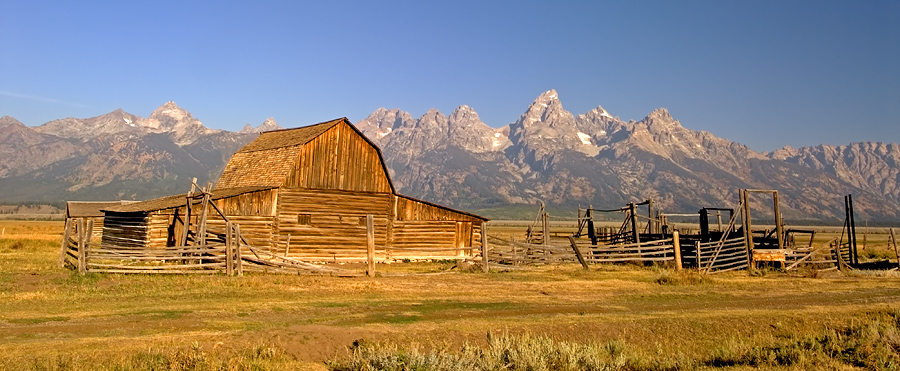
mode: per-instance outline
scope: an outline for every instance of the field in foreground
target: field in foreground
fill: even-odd
[[[891,272],[870,274],[745,272],[705,277],[690,272],[678,273],[662,267],[604,265],[585,272],[578,265],[550,266],[523,271],[481,273],[449,270],[453,263],[380,266],[378,271],[396,274],[372,279],[258,274],[232,278],[221,275],[181,275],[175,276],[78,274],[56,267],[59,222],[5,222],[5,237],[0,239],[0,369],[170,369],[364,369],[371,365],[422,365],[436,368],[445,363],[467,368],[525,369],[526,363],[551,367],[554,359],[571,361],[576,369],[754,369],[897,369],[900,365],[900,276]],[[405,274],[413,271],[437,274]]]

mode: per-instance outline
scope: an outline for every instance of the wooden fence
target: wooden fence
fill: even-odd
[[[696,242],[692,245],[688,244],[682,244],[681,249],[682,263],[685,268],[693,268],[710,273],[722,272],[743,269],[747,269],[749,265],[748,254],[744,237],[737,238],[720,241],[715,241],[704,243]]]
[[[60,250],[59,265],[77,270],[83,274],[89,272],[116,273],[196,273],[242,275],[244,271],[299,273],[303,272],[324,273],[346,276],[355,276],[361,274],[341,269],[326,267],[296,259],[284,254],[276,254],[267,248],[251,246],[241,234],[240,226],[229,221],[225,222],[225,231],[220,238],[208,238],[205,242],[196,245],[159,247],[122,246],[101,242],[92,236],[93,221],[88,218],[78,218],[67,221]],[[439,248],[443,252],[452,251],[460,261],[481,262],[484,272],[489,270],[488,260],[484,258],[485,234],[481,234],[481,238],[469,242],[470,246]],[[375,273],[374,224],[371,216],[366,216],[366,246],[367,264],[366,273],[373,277]],[[487,229],[483,226],[479,231]]]
[[[74,219],[72,225],[67,224],[61,248],[59,264],[78,270],[82,274],[88,272],[117,273],[217,273],[222,272],[228,275],[242,275],[242,250],[250,247],[243,245],[239,226],[227,223],[224,241],[207,241],[205,244],[154,248],[122,246],[93,242],[91,236],[92,220]]]
[[[641,262],[668,261],[675,260],[675,251],[672,238],[667,239],[620,245],[591,244],[587,241],[580,242],[570,236],[568,244],[552,243],[548,245],[517,242],[494,238],[489,250],[489,258],[492,263],[515,266],[520,265],[574,262],[587,263],[601,263],[635,261]]]
[[[637,243],[614,245],[605,245],[601,244],[595,245],[590,244],[578,246],[575,240],[571,239],[572,250],[579,250],[586,262],[591,263],[624,262],[632,261],[645,262],[658,262],[675,260],[675,251],[672,237],[667,239],[656,240]]]

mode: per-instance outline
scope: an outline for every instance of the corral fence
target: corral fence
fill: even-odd
[[[708,273],[716,273],[749,268],[749,261],[745,239],[741,237],[709,242],[702,242],[682,239],[676,234],[667,238],[628,244],[606,244],[602,243],[592,244],[587,240],[568,237],[569,243],[534,244],[512,241],[491,237],[492,242],[489,251],[489,259],[492,264],[503,266],[518,266],[536,264],[579,262],[586,268],[591,264],[632,262],[659,263],[671,262],[678,267],[698,269]]]
[[[712,273],[746,269],[749,267],[749,261],[748,252],[746,246],[746,241],[744,237],[735,238],[718,241],[704,242],[694,241],[693,244],[681,244],[682,266],[686,268],[693,268]]]
[[[229,221],[225,223],[225,232],[212,234],[201,243],[194,245],[161,247],[131,246],[98,242],[92,218],[69,218],[66,223],[60,248],[59,265],[76,270],[83,274],[88,272],[109,273],[138,273],[209,274],[223,273],[227,275],[242,275],[244,271],[283,273],[324,273],[342,276],[359,276],[363,273],[316,264],[291,257],[286,253],[278,254],[268,249],[253,246],[242,236],[239,225]],[[489,269],[488,260],[483,259],[485,242],[483,233],[482,240],[475,246],[448,247],[439,249],[443,252],[452,252],[460,262],[481,263],[484,272]],[[366,218],[367,235],[366,242],[366,274],[373,277],[375,273],[375,246],[373,217],[369,214]]]
[[[174,246],[161,248],[131,247],[93,242],[93,220],[88,218],[73,218],[66,222],[60,253],[59,265],[77,270],[81,273],[91,272],[112,273],[214,273],[223,272],[228,275],[241,275],[243,270],[242,257],[242,249],[252,248],[243,244],[239,226],[227,223],[224,240],[209,240],[202,244],[186,246]]]

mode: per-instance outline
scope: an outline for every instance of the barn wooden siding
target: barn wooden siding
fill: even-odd
[[[391,194],[309,189],[294,189],[284,188],[279,190],[276,228],[277,232],[276,253],[312,260],[354,260],[366,257],[366,234],[365,217],[370,214],[374,216],[376,249],[380,255],[384,253],[391,227]],[[290,235],[290,246],[286,245]]]
[[[184,224],[186,195],[178,195],[126,205],[119,208],[132,211],[126,212],[106,211],[106,218],[111,218],[112,224],[103,231],[103,241],[114,245],[132,247],[143,247],[152,249],[178,245],[183,232]],[[272,247],[275,208],[278,190],[272,189],[239,188],[219,191],[223,196],[212,201],[225,213],[229,220],[242,225],[242,234],[248,242],[261,247]],[[225,230],[225,221],[213,208],[207,208],[207,232],[215,234],[223,234]],[[199,202],[192,205],[190,222],[194,231],[199,224],[199,216],[202,211],[202,206]]]
[[[471,256],[473,248],[480,248],[480,237],[481,225],[486,219],[404,196],[394,195],[396,218],[393,228],[393,239],[389,252],[391,257],[399,259],[406,258],[446,258],[462,256]]]
[[[126,247],[138,248],[148,246],[150,242],[149,223],[149,215],[146,213],[125,213],[107,212],[104,221],[102,237],[102,244]]]
[[[332,189],[351,191],[392,193],[392,188],[378,150],[353,128],[349,123],[339,123],[302,146],[298,154],[298,160],[282,186],[289,188]]]
[[[399,195],[395,195],[395,200],[397,220],[402,221],[466,221],[480,223],[487,219],[480,217],[470,214],[461,212],[405,196]]]

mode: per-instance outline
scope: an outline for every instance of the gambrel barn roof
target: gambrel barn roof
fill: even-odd
[[[215,188],[228,188],[248,186],[286,186],[290,182],[307,188],[338,189],[357,191],[379,191],[394,194],[394,187],[390,180],[380,149],[345,118],[342,118],[300,128],[276,130],[261,133],[259,137],[239,150],[231,157]],[[339,142],[340,135],[356,135],[369,145],[353,145],[347,141]],[[351,169],[362,169],[367,174],[357,174]],[[375,162],[378,166],[366,166]],[[334,135],[323,136],[326,132]]]

